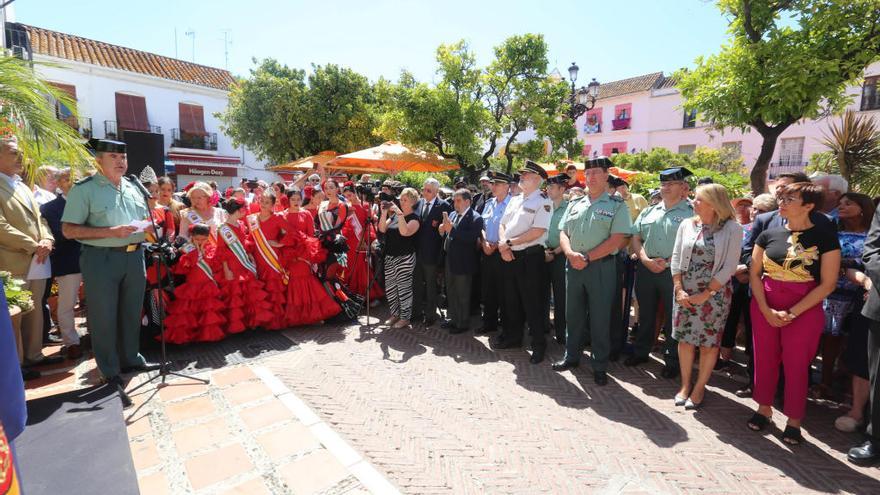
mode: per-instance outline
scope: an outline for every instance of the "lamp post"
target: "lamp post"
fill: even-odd
[[[575,83],[577,79],[579,68],[574,61],[568,69],[571,86],[569,101],[569,107],[567,115],[574,121],[586,112],[594,108],[598,95],[600,84],[594,77],[587,86],[576,89]],[[575,144],[575,139],[572,139],[568,145],[569,155],[573,153],[573,148]]]
[[[579,68],[574,61],[568,69],[571,85],[571,89],[569,99],[570,107],[568,113],[569,117],[575,120],[586,112],[592,109],[595,105],[598,95],[600,83],[594,78],[587,86],[576,89],[575,84],[578,74]]]

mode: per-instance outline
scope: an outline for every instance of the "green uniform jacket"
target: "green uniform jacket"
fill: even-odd
[[[96,174],[78,181],[69,191],[65,208],[61,221],[67,223],[92,227],[111,227],[129,224],[134,221],[146,219],[148,212],[145,200],[139,189],[126,178],[121,179],[119,187],[114,186],[103,174]],[[99,247],[117,247],[143,242],[145,237],[143,232],[137,232],[125,238],[110,238],[81,240],[81,244]]]

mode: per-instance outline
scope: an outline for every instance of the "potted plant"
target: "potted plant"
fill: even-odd
[[[0,271],[0,281],[2,281],[9,311],[12,319],[21,318],[21,315],[34,309],[34,305],[31,292],[24,288],[25,282],[19,279],[13,278],[10,272],[4,271]]]

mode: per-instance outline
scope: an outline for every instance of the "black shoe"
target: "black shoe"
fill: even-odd
[[[146,363],[137,365],[124,367],[121,368],[121,373],[147,372],[157,370],[161,367],[159,363],[154,363],[144,362]]]
[[[594,371],[594,383],[599,386],[603,386],[607,385],[608,381],[607,373],[604,371]]]
[[[449,320],[447,320],[442,323],[441,323],[440,327],[443,329],[450,329],[454,328],[454,324]],[[428,326],[427,323],[426,326]]]
[[[488,329],[486,328],[481,326],[474,330],[474,334],[477,335],[484,335],[496,332],[498,330],[496,329]]]
[[[751,385],[746,385],[736,390],[735,393],[736,396],[742,398],[748,398],[752,396],[753,391]]]
[[[556,342],[560,345],[564,346],[566,343],[566,337],[563,335],[556,335],[555,338]]]
[[[624,365],[630,367],[637,366],[648,362],[650,358],[637,356],[635,355],[631,355],[624,361]]]
[[[576,362],[572,362],[561,360],[552,364],[551,368],[555,371],[559,372],[564,371],[571,369],[577,368],[580,364]]]
[[[669,379],[673,379],[678,377],[680,373],[680,369],[677,365],[673,366],[666,365],[661,371],[660,375],[664,378]]]
[[[539,350],[533,350],[532,354],[529,360],[531,364],[537,364],[541,363],[544,359],[545,350],[541,349]]]
[[[868,465],[876,463],[880,460],[880,443],[869,439],[860,445],[852,448],[848,451],[847,458],[850,462],[860,465]]]
[[[450,326],[449,329],[449,333],[452,334],[459,334],[467,332],[470,329],[466,327],[460,327]]]
[[[61,344],[63,343],[63,339],[61,337],[54,334],[48,334],[44,340],[43,339],[43,344],[46,345],[54,345]]]
[[[36,379],[42,376],[40,372],[38,371],[26,368],[21,368],[22,377],[24,381],[28,381]]]
[[[615,362],[619,361],[620,357],[620,353],[618,352],[612,352],[609,354],[608,361],[611,362]]]
[[[728,360],[717,359],[714,369],[716,371],[722,370],[728,368],[731,364],[732,363]]]
[[[437,319],[436,317],[429,317],[431,318],[426,317],[424,321],[424,326],[426,327],[430,327],[434,325],[436,323]]]

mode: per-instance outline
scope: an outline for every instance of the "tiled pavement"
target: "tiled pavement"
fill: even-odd
[[[126,411],[133,455],[143,493],[245,493],[381,493],[393,489],[382,476],[405,493],[740,493],[880,493],[880,469],[854,467],[845,461],[845,452],[860,436],[836,432],[830,424],[842,410],[810,403],[804,429],[809,444],[792,448],[778,440],[781,415],[776,416],[777,431],[758,436],[743,426],[754,404],[733,395],[737,382],[717,373],[712,379],[703,410],[693,413],[671,405],[678,383],[660,378],[657,362],[636,371],[615,363],[609,371],[613,380],[605,389],[594,386],[588,368],[559,374],[549,369],[549,361],[559,357],[562,350],[552,344],[547,361],[533,367],[524,351],[490,351],[486,338],[466,334],[451,336],[438,328],[399,330],[354,326],[285,331],[299,346],[298,350],[211,372],[210,387],[179,379],[162,389],[149,388],[132,396],[137,406]],[[46,377],[40,388],[29,391],[29,398],[84,385],[95,375],[93,361],[84,361],[74,372]]]
[[[672,405],[678,382],[660,378],[658,362],[633,370],[616,363],[608,370],[612,380],[606,388],[595,387],[588,368],[557,374],[550,369],[550,359],[559,359],[562,349],[552,344],[547,362],[532,366],[525,351],[491,351],[485,338],[470,334],[452,335],[438,328],[404,330],[324,327],[307,333],[287,332],[301,346],[297,352],[269,358],[263,363],[405,493],[550,493],[813,493],[880,493],[880,469],[858,468],[845,461],[845,451],[861,437],[835,431],[831,423],[842,411],[811,403],[804,429],[808,444],[789,448],[779,440],[783,417],[777,412],[775,432],[764,435],[749,432],[745,425],[754,404],[733,394],[739,383],[719,374],[713,376],[703,409],[694,413]]]

